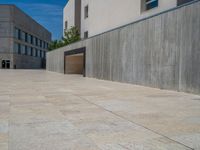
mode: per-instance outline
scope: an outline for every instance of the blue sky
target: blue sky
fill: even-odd
[[[55,39],[60,39],[62,36],[62,23],[63,13],[63,9],[68,0],[0,0],[0,4],[14,4],[20,8],[26,13],[29,15],[39,23],[49,30],[51,33],[52,31],[52,38]]]

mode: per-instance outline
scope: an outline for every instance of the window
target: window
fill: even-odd
[[[39,41],[38,43],[38,38],[34,38],[36,39],[36,41],[35,45],[38,46],[39,44],[38,45]]]
[[[21,40],[24,41],[25,41],[25,39],[26,33],[22,31],[21,34]]]
[[[28,48],[29,47],[25,46],[25,55],[29,54],[28,53]]]
[[[41,50],[38,50],[38,57],[41,57]]]
[[[33,44],[33,37],[34,36],[30,35],[30,43]]]
[[[27,47],[27,55],[30,56],[31,56],[31,47]]]
[[[41,58],[44,58],[44,51],[41,51]]]
[[[20,54],[21,54],[21,46],[22,45],[18,44],[18,48],[17,53]]]
[[[86,7],[85,5],[84,11],[84,15],[85,19],[88,18],[88,13],[89,9],[88,4]]]
[[[40,46],[42,49],[42,40],[40,40]]]
[[[17,28],[15,28],[15,30],[14,37],[19,40],[21,39],[21,30]]]
[[[84,39],[88,38],[88,31],[87,31],[85,32],[84,33]]]
[[[44,58],[46,58],[46,52],[44,52]]]
[[[30,56],[33,56],[33,48],[31,46],[30,51]]]
[[[15,29],[14,37],[17,39],[19,39],[19,32],[20,30],[16,28]]]
[[[68,23],[69,22],[65,21],[65,30],[64,28],[65,32],[68,28]]]
[[[48,43],[45,42],[44,45],[44,49],[47,49],[48,47]]]
[[[177,6],[179,6],[185,4],[189,2],[193,1],[195,0],[177,0]]]
[[[21,45],[21,54],[23,54],[24,56],[25,52],[25,46],[23,45]]]
[[[31,43],[31,35],[28,34],[27,37],[27,42],[30,43]]]
[[[142,0],[142,4],[141,2],[142,6],[141,7],[142,11],[145,11],[158,7],[158,0]]]
[[[36,57],[36,49],[34,48],[32,48],[33,52],[33,56]]]
[[[14,32],[14,36],[17,40],[18,36],[18,30],[19,29],[15,28]]]
[[[35,49],[35,57],[39,56],[38,55],[38,51],[39,50]]]
[[[25,33],[25,42],[28,42],[28,35],[29,34]]]
[[[33,37],[33,41],[32,44],[35,45],[36,43],[36,39],[37,38]]]
[[[42,50],[40,50],[40,57],[42,57]]]
[[[45,42],[43,40],[43,48],[45,48]]]
[[[18,53],[18,43],[14,43],[14,49],[13,53]]]

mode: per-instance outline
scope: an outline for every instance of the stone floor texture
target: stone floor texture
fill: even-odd
[[[41,70],[0,70],[0,150],[192,150],[190,149],[200,150],[200,96],[184,93],[175,92],[133,85],[87,78],[76,75],[64,75]]]

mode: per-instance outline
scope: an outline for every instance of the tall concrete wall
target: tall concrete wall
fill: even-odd
[[[99,35],[83,41],[78,42],[68,46],[48,53],[47,56],[47,69],[50,71],[54,71],[62,73],[64,72],[64,51],[75,49],[75,48],[86,47],[86,76],[101,79],[116,81],[135,84],[165,89],[196,93],[200,94],[200,41],[199,43],[200,35],[200,3],[199,1],[192,4],[155,16],[109,32]]]

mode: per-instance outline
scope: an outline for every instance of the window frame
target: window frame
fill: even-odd
[[[89,16],[89,5],[86,5],[84,8],[84,17],[86,20]]]
[[[86,32],[85,30],[84,35],[84,39],[87,39],[89,35],[87,30]]]
[[[141,12],[151,11],[150,10],[160,7],[159,6],[159,0],[141,0]],[[156,5],[148,8],[148,4],[149,5],[153,3],[156,3]]]

